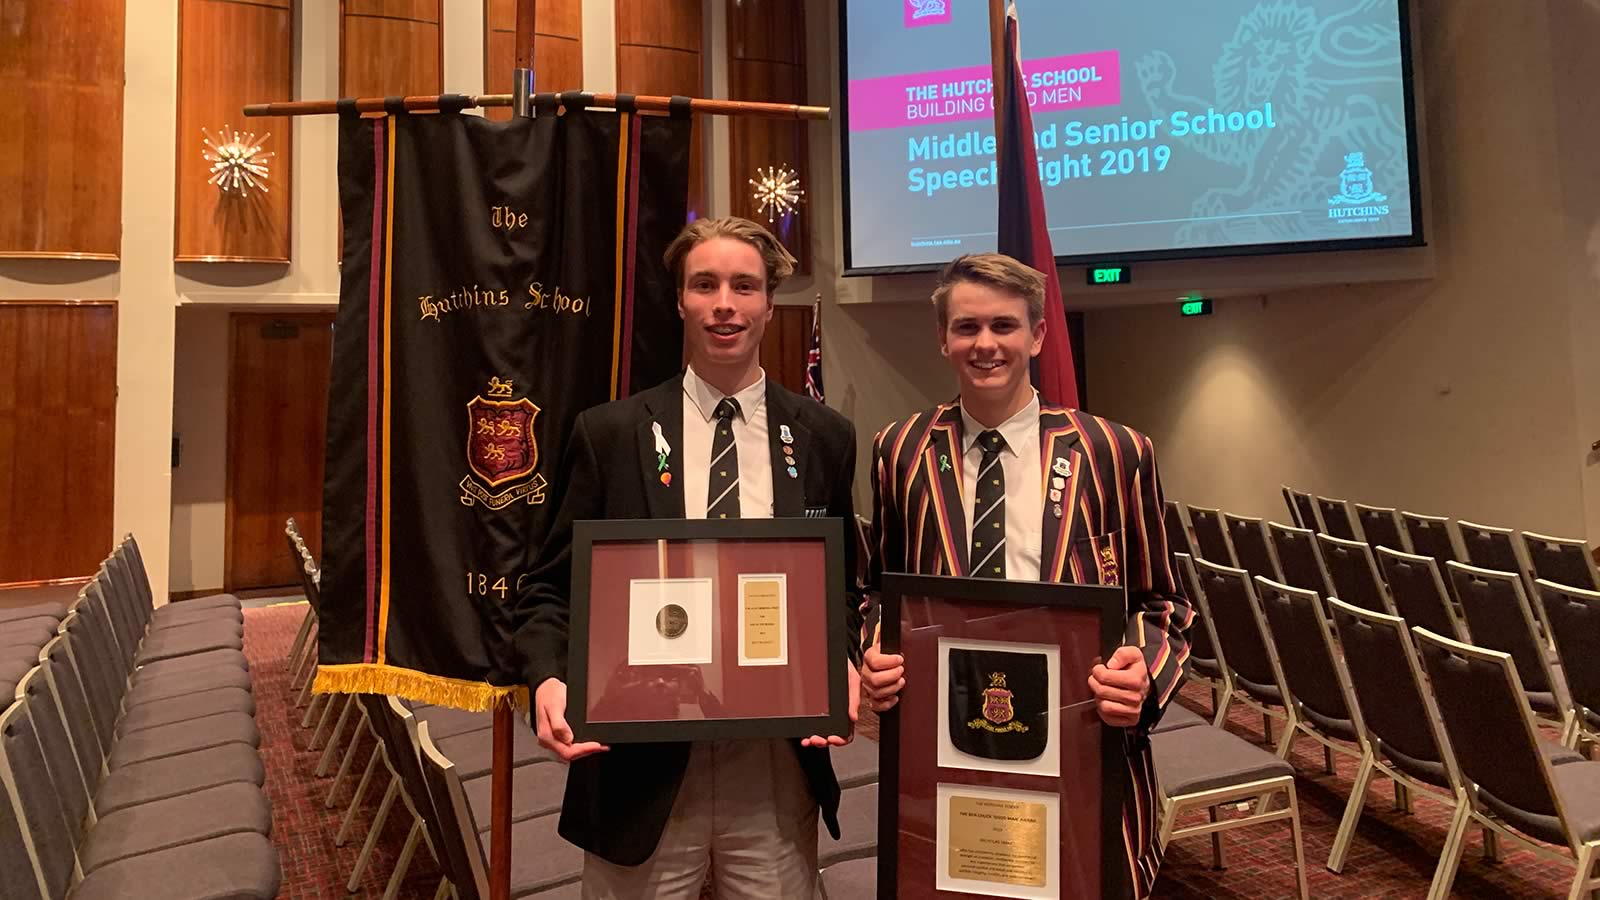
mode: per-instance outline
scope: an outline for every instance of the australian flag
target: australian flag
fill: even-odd
[[[820,322],[820,295],[814,302],[812,335],[807,357],[806,379],[805,383],[807,394],[819,403],[824,402],[824,398],[821,353]]]

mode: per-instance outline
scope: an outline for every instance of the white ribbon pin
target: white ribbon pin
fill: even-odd
[[[670,454],[671,450],[670,446],[664,436],[662,428],[658,422],[652,421],[652,428],[654,436],[655,448],[655,452],[664,456]]]

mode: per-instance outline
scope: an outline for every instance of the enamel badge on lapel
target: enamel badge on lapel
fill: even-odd
[[[940,471],[942,472],[951,471],[952,467],[950,463],[948,455],[942,454],[940,456]]]
[[[1054,460],[1053,469],[1054,474],[1062,480],[1071,475],[1070,465],[1067,459],[1063,457],[1059,457]]]
[[[787,445],[791,445],[795,442],[793,436],[788,424],[780,424],[780,439],[783,444]]]
[[[660,482],[665,486],[670,487],[672,480],[672,474],[669,467],[669,457],[671,449],[664,436],[660,423],[652,421],[652,428],[654,436],[654,445],[657,456],[657,466]]]

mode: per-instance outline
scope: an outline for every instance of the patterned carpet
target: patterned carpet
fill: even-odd
[[[274,824],[274,839],[283,854],[284,882],[280,897],[301,900],[381,896],[410,824],[397,803],[357,894],[346,893],[345,884],[387,781],[375,775],[350,841],[341,849],[332,844],[371,742],[363,738],[355,769],[330,811],[323,807],[330,780],[313,776],[320,754],[306,749],[311,730],[298,727],[302,712],[287,694],[288,673],[284,660],[305,607],[289,605],[246,611],[246,651],[251,661]],[[1418,795],[1411,816],[1393,810],[1390,783],[1375,778],[1366,810],[1342,874],[1330,873],[1324,866],[1353,779],[1355,761],[1338,756],[1336,776],[1323,775],[1321,746],[1302,738],[1293,753],[1311,893],[1316,898],[1418,898],[1425,895],[1449,821],[1446,806]],[[1295,895],[1292,849],[1285,824],[1273,823],[1227,834],[1228,867],[1221,871],[1210,869],[1210,841],[1197,837],[1171,845],[1154,897],[1174,900],[1284,898]],[[1501,863],[1483,861],[1481,835],[1471,834],[1453,895],[1474,898],[1565,898],[1573,869],[1503,845]],[[439,870],[424,846],[420,846],[399,894],[400,898],[431,898],[440,878]],[[1263,741],[1260,717],[1238,706],[1229,715],[1228,730],[1255,741]],[[1202,685],[1184,688],[1182,702],[1204,715],[1209,712],[1209,698]],[[858,728],[860,736],[877,739],[877,721],[865,712]]]

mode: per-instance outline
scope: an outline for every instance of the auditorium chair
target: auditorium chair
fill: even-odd
[[[1196,560],[1196,567],[1206,612],[1211,618],[1219,650],[1228,660],[1224,671],[1228,687],[1217,711],[1216,722],[1220,728],[1233,701],[1241,702],[1261,713],[1266,740],[1271,743],[1271,717],[1282,718],[1285,722],[1283,734],[1277,743],[1276,755],[1285,759],[1299,716],[1291,702],[1280,664],[1269,638],[1248,574],[1242,570],[1216,565],[1204,560]]]
[[[1332,593],[1322,557],[1318,548],[1314,533],[1306,529],[1292,527],[1269,521],[1267,528],[1283,579],[1283,583],[1302,589],[1315,591],[1326,597]]]
[[[1239,567],[1244,569],[1253,576],[1263,576],[1276,581],[1281,581],[1282,577],[1277,561],[1271,550],[1262,519],[1237,516],[1227,512],[1222,514],[1223,523]]]
[[[1219,510],[1190,505],[1187,509],[1189,520],[1194,533],[1196,546],[1200,558],[1219,565],[1232,567],[1236,564],[1233,553],[1222,525]]]
[[[1413,630],[1441,720],[1464,783],[1470,818],[1486,830],[1548,858],[1576,863],[1569,898],[1581,900],[1600,887],[1592,869],[1600,855],[1600,763],[1579,760],[1554,766],[1539,747],[1537,726],[1523,698],[1528,691],[1510,654],[1458,642],[1420,628]],[[1445,870],[1435,884],[1439,897],[1447,894],[1464,847],[1467,822],[1458,816],[1447,836],[1440,863]]]
[[[1330,585],[1330,595],[1363,608],[1378,612],[1393,613],[1393,608],[1370,547],[1363,542],[1341,539],[1328,534],[1320,534],[1316,537]]]
[[[1586,540],[1560,538],[1524,531],[1518,535],[1523,551],[1523,558],[1529,562],[1534,578],[1589,591],[1600,591],[1600,573],[1590,547]]]
[[[287,549],[292,563],[299,576],[307,598],[307,609],[286,657],[292,670],[297,672],[312,635],[316,622],[316,607],[315,586],[310,578],[314,567],[307,565],[311,560],[294,518],[288,517],[285,528]]]
[[[1450,520],[1445,517],[1428,516],[1402,511],[1400,515],[1406,536],[1411,545],[1411,552],[1433,558],[1442,573],[1449,562],[1462,560],[1463,556],[1458,546]],[[1453,592],[1453,585],[1447,584]]]
[[[1463,561],[1477,568],[1523,575],[1529,572],[1531,567],[1520,559],[1520,550],[1513,530],[1477,524],[1459,519],[1457,525],[1465,555]]]
[[[1298,731],[1323,745],[1326,774],[1335,774],[1334,752],[1343,753],[1357,760],[1360,766],[1367,766],[1370,752],[1362,739],[1360,715],[1350,691],[1348,674],[1344,669],[1320,598],[1315,592],[1298,589],[1258,576],[1254,580],[1255,592],[1273,649],[1280,664],[1289,700],[1298,714],[1294,729],[1288,734],[1288,748],[1281,755],[1287,759]]]
[[[1508,653],[1517,667],[1521,683],[1527,690],[1527,701],[1535,713],[1567,726],[1568,700],[1558,672],[1552,668],[1548,646],[1544,640],[1520,578],[1515,573],[1483,569],[1453,562],[1447,566],[1474,642],[1482,648]]]
[[[1324,530],[1320,521],[1315,500],[1309,492],[1297,491],[1291,488],[1285,487],[1289,497],[1291,516],[1291,520],[1295,526],[1315,533]]]
[[[1163,522],[1169,550],[1173,554],[1181,553],[1193,556],[1193,545],[1187,524],[1184,519],[1181,507],[1176,501],[1168,499],[1163,503]]]
[[[1469,641],[1469,635],[1457,612],[1454,602],[1433,557],[1405,553],[1387,547],[1377,548],[1376,554],[1390,591],[1390,596],[1395,608],[1393,612],[1411,626],[1420,626],[1458,640]]]
[[[1349,501],[1318,496],[1316,500],[1319,517],[1322,523],[1321,532],[1344,540],[1355,541],[1363,539],[1351,510]]]
[[[1173,554],[1181,591],[1189,600],[1194,615],[1186,635],[1189,641],[1188,678],[1207,684],[1211,692],[1213,717],[1224,705],[1225,695],[1231,692],[1224,674],[1226,663],[1218,649],[1209,615],[1205,610],[1205,604],[1193,558],[1186,554]]]
[[[1539,591],[1537,598],[1557,650],[1571,705],[1571,720],[1566,737],[1568,745],[1575,747],[1586,740],[1591,746],[1600,741],[1600,592],[1586,590],[1541,579],[1537,584]]]
[[[1203,724],[1150,734],[1150,741],[1160,798],[1158,839],[1163,850],[1175,839],[1211,834],[1215,867],[1223,867],[1222,840],[1223,831],[1288,820],[1293,844],[1299,898],[1306,900],[1309,896],[1293,767],[1280,758],[1220,728]],[[1179,820],[1195,809],[1208,809],[1209,822],[1179,827]],[[1248,812],[1223,819],[1218,815],[1220,806],[1248,803]],[[1287,803],[1275,805],[1271,802],[1282,793]]]
[[[1358,522],[1365,540],[1375,551],[1381,547],[1403,552],[1411,552],[1411,546],[1405,535],[1397,509],[1362,505],[1358,503],[1354,505]]]
[[[820,886],[822,900],[875,900],[878,896],[877,885],[878,873],[877,858],[873,856],[832,864],[820,872]]]

